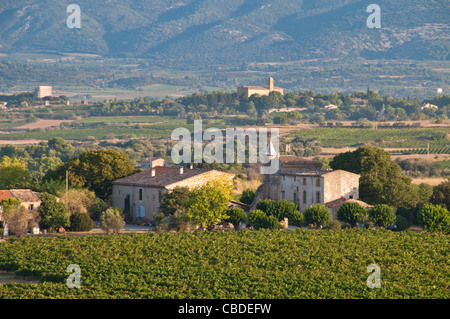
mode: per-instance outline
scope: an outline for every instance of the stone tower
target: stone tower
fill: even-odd
[[[268,80],[268,87],[269,91],[273,91],[274,89],[274,79],[270,76]]]

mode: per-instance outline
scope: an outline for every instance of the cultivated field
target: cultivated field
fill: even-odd
[[[0,285],[0,298],[38,299],[43,298],[186,298],[205,299],[245,298],[284,299],[289,298],[312,299],[332,298],[339,299],[402,299],[449,298],[450,268],[448,258],[449,236],[424,232],[352,229],[338,231],[297,229],[280,231],[208,231],[119,235],[109,235],[43,238],[10,239],[0,243],[0,269],[21,276],[30,276],[41,279],[39,283],[11,283]],[[81,270],[81,288],[70,289],[65,285],[69,274],[65,271],[70,264],[77,264]],[[380,269],[381,288],[368,288],[368,265],[377,265]]]

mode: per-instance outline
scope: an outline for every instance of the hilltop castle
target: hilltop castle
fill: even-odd
[[[268,79],[268,84],[266,87],[260,86],[242,86],[237,88],[237,92],[245,94],[247,98],[254,94],[265,95],[269,95],[271,91],[272,92],[278,92],[283,95],[284,93],[284,89],[279,87],[275,87],[274,85],[274,81],[273,77],[270,76]]]

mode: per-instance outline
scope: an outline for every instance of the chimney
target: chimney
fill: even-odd
[[[151,177],[155,177],[156,173],[155,168],[152,168],[151,171]]]
[[[179,174],[182,175],[184,171],[184,170],[183,166],[180,166],[179,169]]]

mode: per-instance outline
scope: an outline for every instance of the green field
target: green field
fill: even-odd
[[[335,128],[319,127],[317,128],[307,129],[298,131],[289,135],[289,137],[299,137],[305,140],[314,139],[320,141],[324,147],[357,147],[369,142],[376,142],[380,147],[387,148],[427,148],[427,143],[434,148],[446,148],[450,145],[450,140],[447,133],[448,128],[385,128],[381,129],[367,128]]]
[[[298,230],[280,231],[252,231],[155,233],[123,235],[88,235],[67,237],[10,239],[0,244],[0,270],[13,271],[18,275],[40,277],[41,283],[27,284],[11,283],[0,285],[0,298],[269,298],[337,298],[450,298],[450,271],[449,256],[450,236],[421,232],[355,229],[335,231],[325,230]],[[70,264],[77,264],[81,270],[81,287],[69,289],[65,284],[69,274],[65,271]],[[368,288],[366,281],[370,274],[366,268],[373,263],[380,267],[381,288]]]

